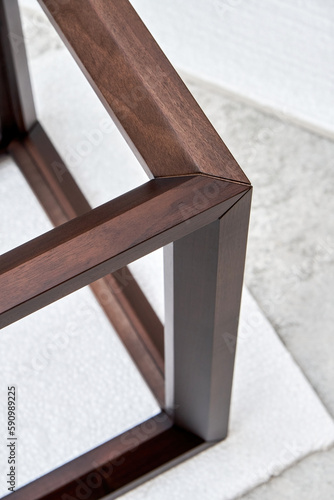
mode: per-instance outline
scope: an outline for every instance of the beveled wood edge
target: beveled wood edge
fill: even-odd
[[[86,0],[85,9],[82,9],[82,0],[73,0],[64,4],[61,0],[38,0],[45,12],[103,104],[122,133],[143,167],[150,177],[194,175],[200,173],[249,185],[249,181],[244,173],[148,30],[128,0],[116,0],[112,2],[105,2],[98,0]]]
[[[167,430],[159,434],[158,446],[155,447],[156,451],[156,456],[153,458],[153,462],[155,471],[143,475],[142,477],[143,479],[148,477],[148,474],[154,474],[156,471],[157,459],[161,459],[164,461],[166,457],[161,455],[161,444],[160,437],[164,435],[167,439],[168,444],[173,444],[173,440],[170,433],[172,431],[181,432],[183,436],[186,432],[174,426]],[[193,162],[191,168],[191,172],[185,172],[185,175],[192,174],[196,174],[197,177],[199,173],[201,174],[205,173],[207,176],[216,177],[220,179],[224,179],[225,178],[219,175],[217,177],[216,173],[212,174],[212,171],[208,173],[196,168],[198,167],[196,162]],[[196,439],[194,440],[200,439],[195,436],[191,435],[187,437],[187,447],[188,451],[187,454],[192,453],[192,450],[196,450],[203,449],[202,446],[208,446],[208,442],[204,444],[202,443],[195,445],[194,446],[194,442],[189,448],[189,442],[188,444],[189,439]],[[132,486],[140,481],[137,477],[137,479],[132,480],[130,486],[123,486],[119,485],[120,487],[117,491],[111,494],[107,493],[107,497],[105,497],[105,491],[103,492],[104,498],[111,498],[115,498],[119,495],[121,491],[124,492],[124,488],[128,489],[132,484]],[[140,449],[139,458],[143,456],[142,451],[142,447],[148,446],[151,453],[152,451],[152,444],[149,440],[145,440],[139,447]],[[48,500],[55,499],[59,499],[59,490],[51,494],[46,497],[39,497],[41,498],[45,498],[45,500],[50,499]],[[229,180],[231,184],[235,183],[240,184],[245,184],[249,186],[248,178],[246,181],[244,179],[240,181],[236,180],[237,179]],[[161,470],[161,468],[168,467],[173,463],[167,460],[167,463],[159,468],[159,473]],[[135,468],[131,464],[128,466],[130,474],[134,472]],[[127,455],[127,458],[136,458],[135,452],[129,451],[129,453],[135,453],[132,455]],[[100,496],[91,496],[91,498],[103,498],[98,494]],[[24,493],[24,496],[17,498],[27,499],[27,497]],[[177,171],[176,176],[184,175]],[[175,442],[175,444],[180,443],[180,440]],[[194,173],[192,169],[193,166],[195,166]],[[102,488],[105,489],[105,484],[103,484]],[[36,495],[31,497],[36,499]],[[234,200],[236,204],[238,200]],[[175,454],[175,450],[173,449],[173,453]],[[138,457],[136,463],[138,465]],[[124,484],[126,482],[123,477]],[[129,462],[127,459],[126,461],[128,464]],[[242,194],[238,199],[243,196]],[[233,197],[237,199],[237,196]],[[128,476],[126,472],[125,476]],[[178,163],[176,161],[175,165]],[[79,457],[78,461],[79,459],[83,457]],[[159,175],[156,176],[159,177]],[[139,462],[140,464],[140,459]],[[53,1],[54,4],[54,0]]]
[[[235,203],[249,187],[213,180],[200,176],[191,178],[163,179],[155,179],[133,190],[22,245],[0,257],[0,286],[3,293],[0,299],[0,327],[3,327],[76,290],[171,242],[189,233],[219,217]]]
[[[101,478],[101,486],[92,488],[90,498],[108,500],[118,497],[138,485],[212,445],[212,442],[205,442],[196,436],[180,428],[165,419],[166,427],[151,439],[144,440],[135,451],[130,450],[121,454],[117,454],[118,450],[117,446],[119,436],[107,444],[108,448],[112,454],[111,465],[113,465],[111,480],[107,477]],[[87,453],[64,466],[73,476],[71,483],[59,487],[58,479],[64,477],[64,470],[58,469],[20,489],[13,493],[14,497],[21,500],[55,500],[73,498],[78,484],[94,484],[90,481],[96,480],[98,475],[93,476],[96,470],[89,470],[82,473],[86,466],[85,460]],[[228,198],[233,201],[230,206],[234,206],[250,189],[242,189],[239,195]],[[209,187],[208,179],[201,176],[197,176],[191,179],[187,178],[186,183],[192,180],[207,180],[202,186]],[[215,216],[215,220],[222,217],[221,209],[223,204],[218,204],[220,209]],[[102,467],[101,462],[97,462],[97,474],[101,474]],[[196,184],[195,191],[191,191],[192,195],[199,196],[200,192]],[[230,189],[237,189],[236,184],[228,183]],[[143,463],[147,465],[145,469],[140,469]],[[169,450],[165,451],[164,446],[169,445]],[[125,463],[125,469],[118,468]],[[230,210],[225,206],[224,213]],[[179,237],[188,232],[182,231]],[[209,209],[205,206],[204,213]],[[136,431],[132,430],[127,432],[131,433]],[[220,186],[221,181],[217,181]]]
[[[22,487],[11,494],[13,500],[61,500],[77,498],[80,488],[86,488],[86,492],[91,500],[109,499],[115,498],[150,478],[175,465],[213,444],[207,443],[193,434],[175,426],[165,412],[161,413],[155,416],[58,468]]]
[[[55,196],[66,213],[66,221],[91,210],[90,205],[78,186],[41,125],[37,123],[22,142],[33,161],[48,185],[50,190]],[[115,294],[126,314],[131,315],[137,330],[144,330],[148,332],[154,348],[163,361],[163,327],[156,313],[137,283],[129,268],[125,267],[117,272],[109,280],[109,288]],[[41,193],[37,186],[32,186],[41,202]],[[63,220],[54,220],[55,225],[61,224]],[[29,182],[31,178],[27,170],[25,174]],[[56,203],[54,209],[57,210]],[[71,208],[66,209],[67,205]]]
[[[89,285],[100,304],[161,407],[165,404],[164,387],[164,334],[162,325],[151,305],[137,283],[129,269],[125,266],[113,275],[107,276]],[[71,219],[90,211],[91,207],[63,162],[41,125],[37,123],[24,139],[12,141],[8,148],[8,152],[14,159],[35,194],[54,225],[59,225]]]
[[[237,336],[250,209],[251,189],[249,189],[220,217],[202,228],[187,235],[164,248],[165,276],[165,304],[166,310],[165,333],[165,361],[166,409],[170,409],[175,423],[203,438],[206,441],[220,440],[227,437],[235,351],[224,341],[224,333],[229,332],[236,340]]]

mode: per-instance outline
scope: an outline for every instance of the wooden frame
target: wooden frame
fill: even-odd
[[[17,0],[0,0],[0,112],[1,128],[0,151],[13,157],[54,224],[58,227],[0,257],[0,328],[4,327],[89,283],[163,410],[160,414],[13,493],[12,499],[41,500],[83,498],[100,499],[115,498],[145,480],[227,436],[234,357],[224,339],[226,333],[236,338],[237,333],[251,197],[251,184],[127,0],[86,0],[82,9],[83,0],[38,0],[150,177],[147,183],[93,210],[91,208],[36,118],[24,45],[12,41],[23,40]],[[166,318],[165,331],[151,306],[126,267],[131,261],[164,246]],[[126,287],[120,287],[125,272],[128,278]]]

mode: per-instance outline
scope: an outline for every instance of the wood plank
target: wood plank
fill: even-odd
[[[114,498],[167,468],[172,466],[188,457],[190,453],[205,448],[202,440],[192,434],[173,426],[166,414],[161,413],[59,468],[21,488],[11,494],[12,500],[71,500],[79,498],[88,498],[92,500],[99,500],[103,498]]]
[[[108,274],[117,270],[131,262],[213,221],[228,209],[249,188],[238,184],[229,183],[201,176],[153,180],[85,214],[62,225],[0,257],[0,328]]]
[[[208,442],[225,438],[227,434],[234,363],[243,277],[251,194],[251,189],[233,205],[221,218],[165,247],[165,295],[166,301],[165,350],[166,408],[171,410],[175,423],[195,433]]]
[[[59,206],[63,207],[66,214],[66,220],[76,217],[91,210],[91,207],[82,193],[42,127],[38,122],[29,133],[23,143],[41,175],[51,191],[55,196]],[[112,293],[117,295],[117,299],[125,313],[130,317],[138,332],[147,332],[152,343],[152,348],[158,351],[160,359],[159,363],[163,362],[163,326],[149,302],[140,288],[130,270],[126,267],[114,273],[113,279],[106,280]],[[41,192],[31,184],[39,199],[41,199]],[[24,172],[29,183],[31,168]],[[55,225],[62,224],[62,220],[53,220]],[[50,193],[45,198],[45,205],[50,197]],[[56,203],[54,209],[57,210]]]
[[[163,327],[155,312],[133,277],[129,269],[125,267],[115,273],[95,282],[91,286],[92,290],[141,373],[160,406],[164,407],[164,376]],[[53,223],[59,225],[71,219],[90,211],[90,206],[42,127],[38,122],[22,141],[14,141],[8,146],[8,150],[20,168]]]
[[[114,120],[148,174],[153,177],[172,176],[201,173],[248,184],[250,183],[236,161],[190,93],[133,8],[128,0],[105,1],[101,0],[86,0],[84,9],[81,0],[73,0],[65,3],[61,0],[38,0],[74,57],[103,104]]]
[[[0,146],[3,147],[13,138],[28,131],[30,127],[36,122],[36,116],[29,73],[18,4],[17,0],[0,0],[0,113],[0,124],[1,129]]]
[[[82,497],[111,499],[226,436],[233,374],[234,355],[224,337],[225,332],[236,339],[243,274],[251,190],[248,180],[127,0],[86,0],[84,10],[81,0],[39,0],[72,52],[83,71],[149,175],[156,179],[92,211],[68,172],[63,187],[52,167],[52,160],[55,150],[39,126],[34,127],[22,143],[13,143],[11,149],[33,187],[59,227],[0,257],[0,329],[5,326],[92,282],[96,295],[102,297],[108,289],[107,314],[122,311],[115,321],[126,323],[127,316],[132,315],[129,322],[121,325],[129,344],[134,345],[134,334],[143,341],[134,347],[148,362],[147,374],[156,393],[162,394],[161,337],[151,337],[139,314],[135,315],[132,303],[139,292],[134,284],[117,298],[109,293],[122,282],[116,273],[130,262],[166,244],[167,308],[167,414],[163,413],[69,463],[14,493],[14,500],[67,500]],[[24,51],[16,54],[12,43],[0,53],[0,63],[9,75],[2,81],[0,103],[10,98],[1,118],[3,124],[9,117],[5,130],[11,131],[12,123],[21,140],[36,121]],[[16,0],[0,0],[0,23],[6,36],[17,33],[20,27]],[[12,136],[2,134],[1,149]]]

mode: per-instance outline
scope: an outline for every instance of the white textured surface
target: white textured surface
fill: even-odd
[[[1,387],[1,429],[5,428],[4,419],[5,385],[15,383],[19,385],[20,482],[26,481],[155,413],[156,406],[125,352],[88,291],[82,291],[6,329],[0,338],[1,367],[4,383]],[[149,498],[162,500],[166,498],[195,499],[210,498],[220,500],[234,498],[261,483],[311,452],[328,447],[334,442],[334,427],[331,419],[308,383],[250,296],[245,289],[232,406],[230,435],[227,440],[128,494],[131,499]],[[94,127],[102,115],[100,105],[94,100],[82,110],[63,90],[63,83],[75,90],[75,100],[88,103],[86,86],[80,83],[67,57],[60,52],[36,60],[34,66],[34,84],[41,97],[38,101],[40,113],[49,130],[56,135],[60,149],[72,143],[72,134],[87,124],[85,112],[90,109],[89,123]],[[18,231],[23,241],[49,228],[49,224],[18,177],[17,170],[8,164],[1,164],[0,201],[3,215],[10,206],[13,224],[6,241],[1,240],[7,249],[21,242],[10,239]],[[81,162],[75,173],[94,205],[127,187],[117,184],[117,178],[109,185],[108,180],[112,172],[112,165],[103,163],[109,147],[114,148],[115,158],[128,154],[111,139],[104,141]],[[157,295],[157,272],[161,278],[157,255],[155,264],[139,262],[142,275],[147,274],[146,288],[155,304],[162,304],[162,297]],[[100,185],[96,184],[96,170],[89,167],[93,160],[95,165],[106,165],[99,171]],[[42,104],[42,98],[47,98],[49,91],[53,98],[47,114],[43,113],[49,103]],[[65,114],[71,105],[77,105],[73,123],[68,120],[72,113]],[[66,348],[61,347],[60,332],[69,340]],[[0,464],[4,463],[4,447],[0,446]],[[6,235],[8,228],[7,216],[0,219],[6,222]],[[5,492],[1,478],[1,493]],[[130,161],[129,168],[136,168]],[[42,365],[38,360],[42,355]]]
[[[333,354],[334,338],[333,334],[334,314],[333,302],[334,288],[334,179],[334,142],[229,98],[220,91],[214,92],[195,80],[187,80],[188,85],[218,131],[251,180],[254,188],[245,277],[247,284],[256,300],[330,412],[334,417],[334,358]]]
[[[138,186],[149,179],[128,147],[125,141],[67,50],[60,50],[45,54],[32,62],[31,66],[33,81],[33,87],[38,115],[65,162],[68,166],[93,207],[97,206]]]
[[[17,168],[8,157],[4,159],[1,156],[0,167],[0,201],[1,205],[0,232],[0,255],[16,247],[49,230],[53,227],[44,212],[40,213],[40,205],[37,199],[32,195],[22,197],[22,193],[29,190],[26,181]],[[30,220],[25,219],[27,214],[31,214]],[[21,221],[25,221],[24,225]]]
[[[332,500],[334,488],[334,447],[331,450],[311,455],[292,467],[283,472],[280,476],[272,478],[270,481],[260,486],[241,498],[244,500]]]
[[[326,449],[333,444],[334,432],[333,422],[306,380],[247,290],[244,288],[234,383],[229,436],[227,440],[215,446],[125,495],[124,500],[144,500],[148,499],[167,500],[174,498],[185,500],[202,500],[208,498],[212,500],[230,500],[236,498],[272,477],[277,476],[290,465],[300,460],[313,451]]]
[[[18,464],[19,484],[26,483],[154,415],[160,411],[154,399],[89,289],[85,288],[2,330],[0,338],[0,367],[1,373],[0,396],[0,427],[1,431],[0,462],[0,495],[5,493],[6,454],[5,442],[6,428],[5,415],[7,386],[16,385],[18,389]],[[50,225],[38,203],[16,167],[10,161],[0,162],[0,220],[1,234],[7,234],[0,241],[0,254],[50,229]]]
[[[228,90],[262,105],[286,113],[301,122],[310,124],[315,128],[324,129],[334,134],[334,108],[331,103],[334,92],[334,3],[327,0],[307,0],[292,2],[288,0],[208,0],[204,1],[182,0],[154,0],[130,0],[168,56],[177,67],[210,82],[214,82]]]
[[[2,408],[0,426],[5,430],[5,418],[6,385],[18,385],[19,482],[24,483],[45,472],[156,413],[158,409],[89,290],[84,289],[44,309],[5,329],[0,338],[0,360],[2,379],[0,398]],[[208,497],[219,500],[234,498],[283,470],[292,463],[313,451],[327,447],[334,442],[334,425],[309,385],[247,291],[244,292],[229,439],[179,466],[129,494],[128,498],[183,498],[202,499]],[[32,195],[27,187],[20,186],[18,170],[8,162],[1,164],[1,214],[9,206],[15,207],[10,214],[14,221],[20,220],[22,241],[49,226],[41,210],[31,202]],[[146,270],[154,285],[154,263],[146,261]],[[5,448],[3,440],[0,452],[1,470],[5,470]],[[19,195],[20,203],[13,205],[13,182]],[[4,475],[0,479],[0,492],[5,494]],[[30,212],[22,213],[22,207],[29,204]]]

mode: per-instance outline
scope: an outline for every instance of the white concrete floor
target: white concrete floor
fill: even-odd
[[[283,117],[272,116],[232,99],[222,91],[187,77],[187,84],[219,132],[254,184],[254,194],[246,271],[246,283],[270,322],[330,413],[334,417],[334,353],[333,327],[334,313],[333,302],[334,254],[333,218],[334,208],[334,144],[330,140],[288,123]],[[312,454],[242,497],[246,500],[279,499],[332,499],[334,495],[334,449]],[[25,17],[30,57],[34,58],[51,49],[61,48],[61,44],[42,18],[25,9]]]

